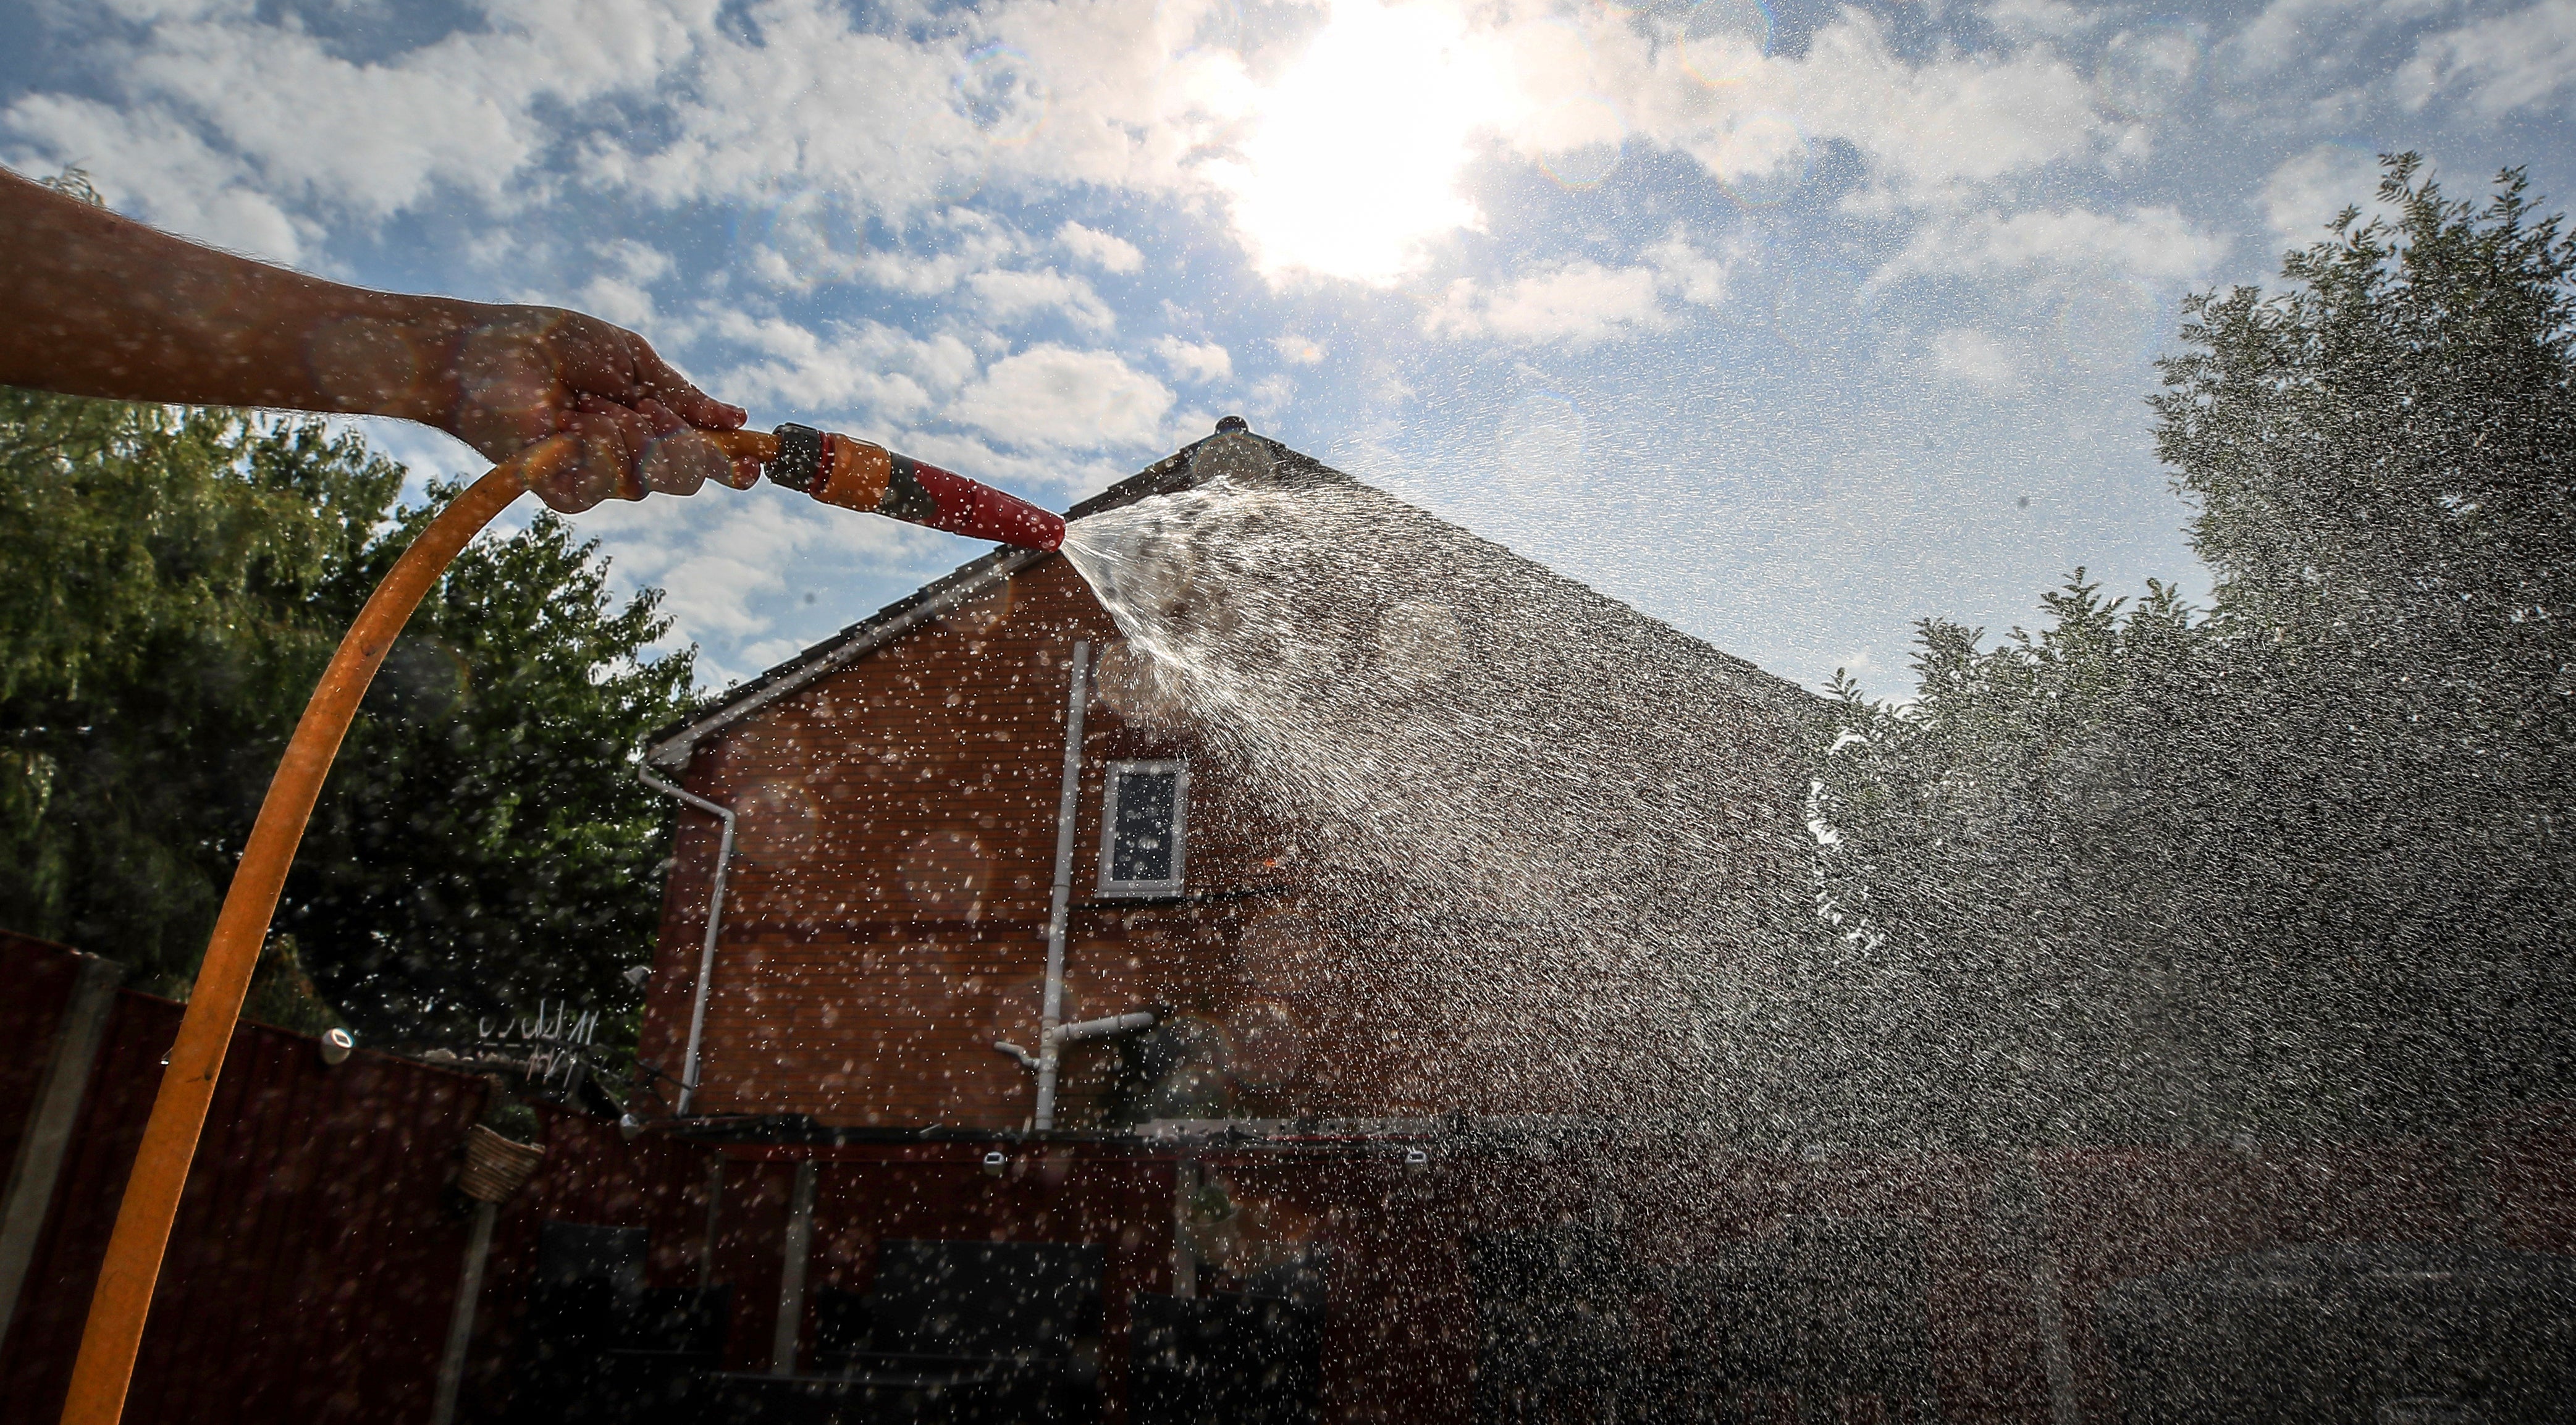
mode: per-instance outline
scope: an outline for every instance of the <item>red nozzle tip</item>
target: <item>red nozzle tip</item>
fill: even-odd
[[[958,530],[960,534],[1043,551],[1058,550],[1066,533],[1066,522],[1056,514],[1007,493],[979,484],[975,515],[970,527]]]
[[[959,535],[1045,551],[1059,549],[1067,527],[1061,517],[1028,502],[968,478],[934,466],[906,461],[914,480],[936,505],[936,512],[917,522]]]

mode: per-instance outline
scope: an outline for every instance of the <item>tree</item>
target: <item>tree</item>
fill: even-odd
[[[606,563],[558,517],[541,513],[521,535],[469,545],[397,644],[340,761],[279,910],[278,927],[295,935],[320,986],[360,1026],[381,1036],[454,1026],[549,999],[630,1008],[620,970],[649,960],[660,916],[659,864],[667,854],[668,808],[636,780],[634,754],[644,735],[693,706],[693,652],[649,656],[670,625],[651,589],[620,605],[608,594]],[[332,615],[349,615],[430,513],[413,509],[336,583]]]
[[[2043,600],[2050,623],[1984,650],[1977,631],[1926,621],[1914,705],[1870,705],[1846,687],[1842,732],[1819,772],[1820,897],[1838,935],[1780,970],[1783,1022],[1805,1019],[1810,1073],[1784,1031],[1764,1051],[1782,1111],[1886,1133],[2026,1141],[2220,1139],[2240,1134],[2417,1131],[2576,1087],[2571,909],[2571,614],[2571,249],[2554,218],[2534,219],[2515,172],[2483,209],[2449,201],[2403,156],[2386,166],[2394,226],[2341,217],[2329,241],[2287,258],[2284,295],[2239,290],[2195,299],[2156,406],[2160,451],[2195,510],[2189,528],[2217,580],[2215,608],[2198,618],[2160,585],[2129,607],[2081,579]]]
[[[431,510],[394,510],[404,471],[322,426],[0,391],[0,851],[0,923],[126,960],[146,987],[183,994],[284,740],[342,629]],[[571,997],[623,1020],[636,997],[614,970],[650,956],[667,816],[631,779],[636,740],[692,706],[692,653],[650,656],[668,626],[651,591],[620,604],[607,594],[605,562],[550,515],[517,533],[472,544],[424,604],[352,730],[286,888],[271,949],[288,988],[305,971],[365,1035],[384,1038],[470,1027],[474,1017]]]
[[[330,649],[330,635],[303,611],[315,594],[364,547],[400,482],[400,470],[313,426],[262,427],[231,417],[0,390],[0,748],[0,923],[125,959],[144,985],[170,992],[186,984],[296,705]]]
[[[2232,623],[2380,664],[2402,662],[2456,675],[2549,659],[2576,607],[2576,392],[2570,385],[2576,247],[2556,216],[2534,217],[2521,171],[2507,170],[2485,209],[2447,200],[2410,153],[2387,160],[2380,196],[2399,213],[2395,226],[2345,210],[2330,240],[2284,259],[2291,290],[2268,298],[2251,287],[2191,299],[2182,337],[2202,349],[2165,363],[2165,390],[2156,397],[2158,450],[2197,509],[2190,526],[2196,549],[2219,578],[2219,614]]]

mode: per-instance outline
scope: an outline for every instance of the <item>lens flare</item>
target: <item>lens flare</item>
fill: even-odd
[[[1536,126],[1543,148],[1539,166],[1552,181],[1569,190],[1582,191],[1597,187],[1615,172],[1624,156],[1626,125],[1618,107],[1606,97],[1586,94],[1562,100],[1542,112]]]
[[[1052,98],[1033,61],[1026,53],[998,41],[970,52],[952,82],[958,110],[996,145],[1023,145],[1036,135],[1047,118]]]

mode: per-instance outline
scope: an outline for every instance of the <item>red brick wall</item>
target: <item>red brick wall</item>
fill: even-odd
[[[698,1112],[806,1112],[830,1123],[1015,1127],[1030,1114],[1030,1075],[990,1046],[1004,1038],[1035,1048],[1055,845],[1068,655],[1078,637],[1109,645],[1116,630],[1067,564],[1051,559],[702,741],[682,781],[691,791],[737,808],[738,839],[707,1023]],[[1069,1018],[1118,1013],[1156,1002],[1222,1021],[1262,988],[1238,968],[1240,930],[1280,904],[1287,876],[1271,862],[1280,840],[1202,756],[1193,758],[1187,902],[1100,903],[1093,896],[1105,764],[1113,758],[1188,755],[1197,750],[1176,735],[1128,725],[1097,697],[1089,708],[1069,950]],[[704,814],[683,813],[643,1033],[643,1057],[674,1076],[681,1072],[717,824]],[[1115,1051],[1093,1044],[1068,1052],[1064,1124],[1096,1115]]]

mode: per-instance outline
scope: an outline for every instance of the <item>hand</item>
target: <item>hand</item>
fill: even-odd
[[[742,488],[757,478],[759,467],[738,465],[700,431],[739,429],[746,412],[706,396],[659,357],[641,336],[579,313],[553,308],[518,306],[489,309],[459,340],[449,369],[455,397],[445,428],[497,462],[550,435],[571,434],[579,441],[580,457],[533,488],[555,510],[578,513],[610,497],[639,500],[652,491],[690,495],[711,477]]]
[[[375,292],[323,281],[189,243],[0,169],[0,367],[0,384],[116,399],[378,415],[421,421],[446,429],[498,462],[552,435],[574,436],[577,458],[536,487],[556,510],[581,511],[612,495],[638,500],[651,490],[691,493],[710,477],[743,487],[758,478],[757,466],[733,463],[703,432],[739,429],[745,412],[709,398],[661,360],[640,336],[589,317],[559,309]]]

